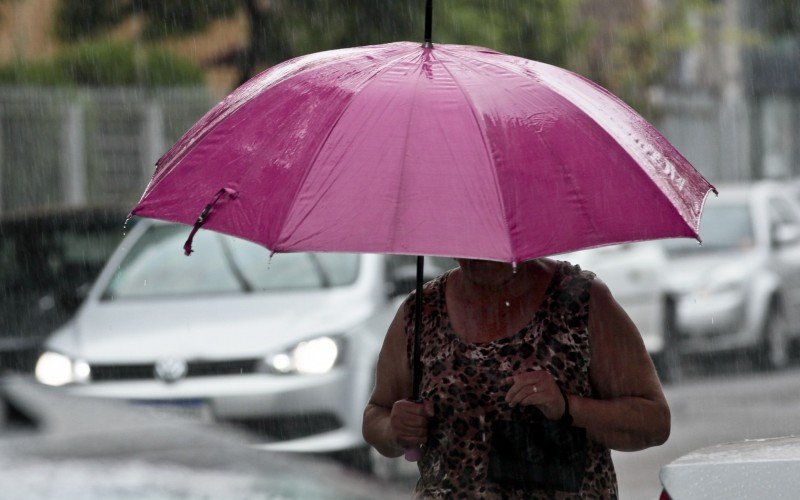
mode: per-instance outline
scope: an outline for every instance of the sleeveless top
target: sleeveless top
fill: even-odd
[[[493,420],[510,420],[512,410],[503,399],[510,386],[503,383],[505,378],[522,371],[546,369],[566,392],[586,397],[593,397],[588,371],[591,352],[588,331],[589,291],[594,275],[566,262],[559,262],[538,310],[527,325],[514,335],[479,344],[465,342],[453,330],[448,317],[445,298],[445,288],[450,271],[430,282],[424,287],[423,324],[421,339],[421,359],[423,367],[421,398],[433,400],[434,416],[430,421],[427,444],[418,463],[420,478],[414,491],[416,498],[528,498],[532,499],[593,498],[617,498],[617,484],[609,449],[589,439],[586,471],[580,491],[575,493],[540,490],[536,491],[504,488],[488,479],[489,440]],[[409,367],[411,362],[414,342],[414,292],[406,302],[405,319]]]

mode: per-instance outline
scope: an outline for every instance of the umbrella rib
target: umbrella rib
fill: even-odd
[[[643,174],[650,178],[655,185],[659,186],[658,178],[651,175],[642,168],[640,162],[636,160],[636,156],[594,117],[590,112],[564,96],[548,81],[542,78],[541,73],[502,61],[488,60],[473,54],[469,56],[461,56],[480,62],[513,72],[521,76],[527,76],[533,78],[559,98],[580,111],[584,115],[595,123],[599,129],[623,150],[638,165]],[[692,220],[691,225],[682,214],[683,210],[674,203],[663,189],[658,188],[658,193],[686,224],[698,235],[700,216],[696,217],[690,207],[688,211]],[[700,178],[707,186],[705,195],[712,191],[716,192],[715,188],[689,163],[692,173]],[[623,107],[630,108],[625,102],[604,88],[597,86],[599,91],[621,104]],[[582,80],[593,83],[582,76],[571,72],[567,72]],[[676,154],[688,164],[687,160],[675,149]],[[529,63],[538,64],[545,64],[534,61],[524,60]]]
[[[665,201],[667,206],[671,207],[680,219],[697,235],[697,229],[691,226],[696,224],[699,229],[699,213],[696,219],[691,208],[682,203],[680,208],[661,186],[662,182],[660,177],[651,173],[648,169],[643,167],[643,162],[650,162],[646,159],[636,159],[642,156],[629,148],[606,127],[589,111],[574,101],[562,95],[549,81],[540,77],[538,79],[541,84],[561,99],[582,112],[588,119],[595,123],[602,132],[622,149],[634,162],[638,167],[638,171],[650,179],[653,184],[659,188],[654,191]],[[679,157],[685,161],[694,174],[699,176],[708,187],[706,194],[714,189],[679,152],[675,151]],[[601,87],[604,93],[612,97],[626,107],[630,107],[618,98]],[[684,211],[688,212],[693,223],[689,223],[684,215]],[[670,158],[653,145],[652,148],[666,158]],[[580,74],[575,76],[585,80]],[[652,165],[653,170],[659,167]],[[636,114],[639,119],[643,119]]]
[[[489,141],[485,134],[484,128],[481,125],[481,120],[478,116],[473,102],[461,84],[446,65],[444,60],[440,59],[443,68],[448,73],[467,103],[476,125],[480,133],[485,152],[493,168],[491,169],[498,201],[502,211],[508,237],[508,246],[512,259],[516,262],[517,255],[514,246],[507,212],[500,188],[500,184],[497,172],[497,168],[494,157],[489,146]]]
[[[273,251],[279,251],[278,247],[279,243],[285,239],[283,234],[286,222],[293,213],[298,196],[306,182],[313,167],[327,142],[340,121],[350,107],[359,92],[363,91],[367,87],[396,64],[409,56],[418,57],[417,52],[409,52],[397,57],[386,63],[367,79],[358,90],[353,92],[352,96],[328,131],[324,138],[320,143],[317,150],[309,163],[304,175],[291,199],[291,204],[285,215],[283,220],[280,225],[280,229]],[[302,218],[297,225],[298,226],[310,215],[311,209]],[[319,198],[314,204],[315,205],[319,202]]]
[[[415,109],[414,105],[417,100],[417,90],[422,73],[421,71],[417,76],[412,96],[411,107],[406,125],[406,130],[403,148],[403,158],[399,174],[399,180],[397,184],[397,191],[396,198],[397,202],[394,203],[394,207],[392,219],[392,227],[390,248],[396,248],[395,244],[397,237],[397,222],[399,219],[399,211],[400,205],[399,201],[402,197],[400,193],[402,193],[403,180],[407,177],[404,174],[406,170],[407,160],[408,141]]]
[[[266,69],[239,87],[230,95],[221,101],[204,115],[200,120],[183,135],[181,139],[156,162],[156,166],[162,164],[163,168],[155,170],[141,199],[173,170],[167,166],[177,164],[182,159],[190,154],[202,141],[207,135],[214,131],[219,124],[234,115],[251,100],[263,92],[305,72],[320,69],[339,62],[360,52],[364,52],[363,47],[338,49],[296,57]],[[280,72],[282,69],[285,73],[266,86],[260,80],[270,72]],[[332,56],[319,66],[308,67],[309,62],[323,54]],[[180,148],[177,147],[188,137],[195,133],[199,134]],[[203,123],[207,117],[209,123]],[[201,122],[203,127],[197,127]],[[292,69],[292,65],[298,66]]]

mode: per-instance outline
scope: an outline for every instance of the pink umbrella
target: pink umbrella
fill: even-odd
[[[156,172],[133,214],[204,227],[256,242],[275,252],[310,251],[365,252],[448,256],[518,262],[541,256],[614,243],[669,237],[696,237],[704,198],[712,187],[657,130],[623,102],[594,83],[563,69],[477,47],[402,42],[310,54],[275,66],[249,81],[208,112],[157,164]]]
[[[516,262],[572,250],[629,241],[682,236],[697,237],[702,206],[711,186],[657,130],[610,92],[567,70],[478,47],[430,44],[431,0],[427,0],[425,45],[405,42],[330,51],[300,57],[271,68],[244,84],[197,122],[158,162],[153,178],[132,214],[195,225],[184,248],[188,256],[194,234],[201,226],[259,243],[275,252],[310,251],[363,252],[448,256]],[[414,397],[418,398],[420,381],[419,352],[421,301],[416,301],[416,346],[412,365]],[[422,296],[422,257],[417,258],[417,296]]]

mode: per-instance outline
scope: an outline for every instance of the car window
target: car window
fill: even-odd
[[[271,257],[269,251],[254,243],[208,231],[197,232],[193,247],[195,251],[187,258],[181,250],[189,231],[188,227],[173,225],[156,225],[149,228],[134,244],[123,260],[104,291],[103,299],[110,299],[244,293],[351,285],[357,277],[359,258],[352,254],[323,254],[301,253],[277,254]]]
[[[702,245],[691,239],[673,239],[664,241],[664,248],[669,256],[674,256],[692,253],[704,253],[708,252],[745,249],[755,246],[755,239],[751,211],[749,205],[743,203],[739,204],[718,204],[706,206],[702,216],[699,233],[702,240]]]

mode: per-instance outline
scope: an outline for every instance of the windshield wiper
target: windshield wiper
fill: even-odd
[[[223,236],[219,236],[218,238],[228,267],[237,282],[245,293],[252,293],[254,289],[253,285],[245,276],[241,269],[235,261],[235,259],[228,243]]]

